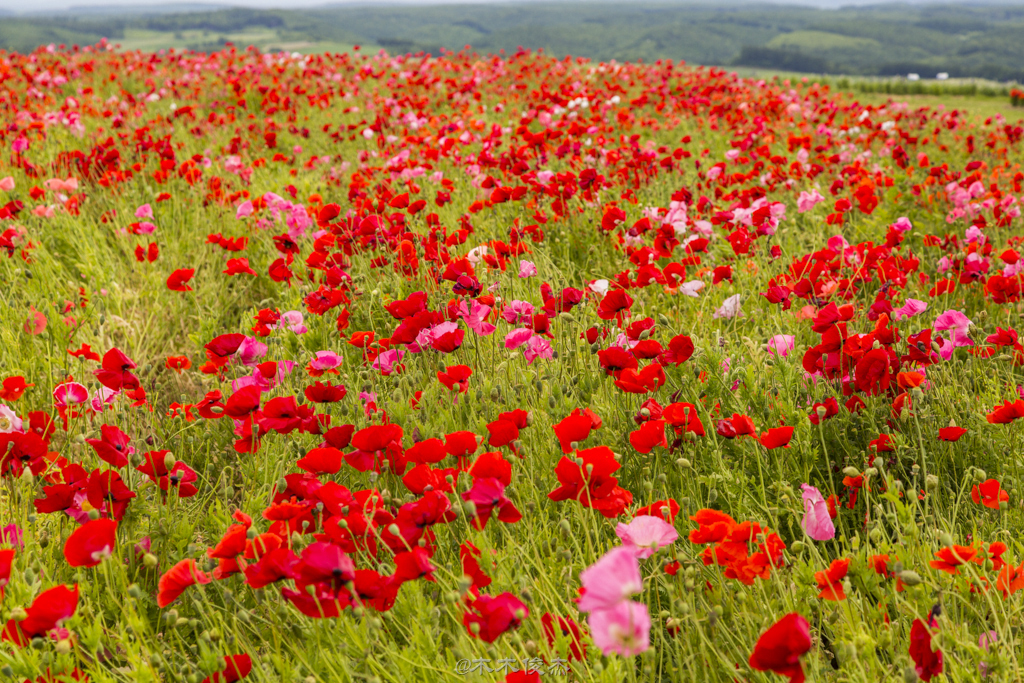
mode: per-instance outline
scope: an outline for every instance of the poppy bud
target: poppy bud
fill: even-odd
[[[793,552],[798,553],[802,553],[805,548],[805,544],[801,541],[797,540],[792,543],[790,547]]]
[[[675,461],[678,466],[683,469],[689,469],[692,465],[691,460],[684,458],[680,458]]]
[[[852,466],[848,466],[842,470],[844,475],[849,477],[854,478],[861,475],[861,472]]]
[[[567,519],[562,519],[559,523],[559,529],[563,538],[568,538],[571,532],[570,524]]]
[[[927,491],[932,492],[938,488],[939,482],[937,475],[929,474],[926,478],[925,487]]]
[[[912,666],[908,666],[904,668],[903,677],[904,683],[917,683],[919,677],[914,667]]]
[[[143,596],[143,592],[137,584],[132,584],[129,586],[128,593],[132,598],[139,599]]]
[[[12,619],[17,622],[21,622],[28,618],[27,611],[21,607],[17,607],[12,610],[11,615]]]
[[[942,531],[938,533],[938,539],[944,547],[948,547],[953,546],[954,542],[953,538],[948,532]]]
[[[158,564],[158,557],[151,553],[146,553],[143,557],[143,563],[146,567],[151,569],[156,567]]]
[[[99,520],[100,516],[100,511],[94,508],[88,511],[88,516],[91,521]]]
[[[537,644],[532,640],[528,640],[524,645],[524,649],[529,656],[532,657],[536,656],[538,649]]]
[[[465,501],[463,504],[463,508],[467,515],[474,517],[476,516],[476,504],[472,501]]]
[[[922,580],[919,574],[911,570],[904,570],[897,573],[904,584],[911,587],[916,586],[922,583]]]

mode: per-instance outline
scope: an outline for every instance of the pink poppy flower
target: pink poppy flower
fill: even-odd
[[[493,333],[496,329],[494,325],[486,322],[486,318],[491,312],[491,307],[480,304],[474,301],[470,301],[469,308],[463,300],[459,306],[460,314],[467,325],[473,332],[480,336],[487,336]]]
[[[898,321],[904,319],[908,319],[921,313],[927,309],[927,303],[919,300],[908,298],[902,307],[894,311],[894,319]]]
[[[809,192],[804,191],[800,193],[797,204],[799,213],[803,213],[813,209],[813,207],[826,199],[816,190],[812,190]]]
[[[25,333],[35,336],[41,334],[47,328],[47,317],[41,312],[36,310],[34,306],[30,306],[30,311],[24,323],[23,328]]]
[[[307,333],[308,329],[304,324],[304,319],[303,314],[299,311],[289,311],[282,314],[278,324],[278,328],[286,327],[291,331],[298,335]]]
[[[252,201],[248,200],[237,206],[236,219],[240,220],[250,216],[254,213],[254,206]]]
[[[651,557],[657,549],[670,545],[680,536],[674,526],[659,517],[644,515],[634,518],[629,524],[619,523],[616,528],[616,533],[623,543],[623,547],[633,550],[638,559],[645,559]]]
[[[635,550],[620,546],[609,551],[600,559],[580,574],[580,580],[585,591],[579,602],[578,606],[581,612],[588,612],[610,609],[627,600],[631,596],[643,591],[643,583]]]
[[[153,212],[152,208],[150,204],[146,203],[137,208],[135,213],[135,217],[140,218],[153,218]]]
[[[379,354],[374,360],[372,364],[373,369],[379,370],[384,375],[390,375],[394,370],[396,365],[400,362],[406,351],[399,349],[389,349]]]
[[[246,337],[241,344],[236,352],[236,356],[242,364],[249,367],[253,367],[258,363],[259,359],[264,357],[268,350],[267,345],[260,342],[254,337]]]
[[[785,335],[781,334],[772,336],[768,341],[766,347],[767,351],[772,355],[778,355],[782,357],[787,357],[790,352],[794,350],[795,346],[795,337],[792,335]]]
[[[606,655],[616,653],[624,657],[632,657],[649,649],[649,634],[651,623],[647,607],[642,603],[630,601],[623,601],[611,608],[592,612],[587,619],[594,644]]]
[[[89,399],[89,394],[86,388],[81,384],[74,382],[66,382],[56,386],[53,392],[56,407],[65,408],[71,405],[79,405],[85,402]]]
[[[830,540],[835,537],[835,528],[830,516],[827,503],[818,489],[805,483],[801,487],[805,514],[801,524],[805,532],[812,540],[821,541]]]
[[[506,349],[516,349],[529,341],[533,335],[533,331],[527,328],[515,328],[506,335],[504,344]]]
[[[10,192],[15,189],[15,182],[13,178],[9,176],[0,179],[0,190],[7,192]]]
[[[742,299],[740,294],[736,294],[726,299],[720,307],[713,313],[713,319],[741,317],[744,315],[741,309],[741,301]]]
[[[0,403],[0,433],[23,432],[23,420],[9,407]]]
[[[528,340],[526,349],[523,353],[528,365],[538,358],[553,359],[553,350],[548,340],[539,335],[534,335]]]
[[[531,318],[534,312],[534,307],[530,302],[514,300],[505,306],[501,314],[504,319],[511,324],[520,324]]]
[[[537,268],[533,262],[525,260],[520,260],[520,267],[518,275],[519,278],[528,278],[537,275]]]
[[[315,357],[309,364],[314,370],[326,370],[336,368],[343,362],[343,357],[329,350],[323,350],[315,353]]]
[[[968,335],[968,330],[972,322],[962,312],[951,309],[939,315],[935,322],[934,329],[935,333],[950,330],[950,334],[949,338],[953,348],[965,346],[971,346],[975,345]]]

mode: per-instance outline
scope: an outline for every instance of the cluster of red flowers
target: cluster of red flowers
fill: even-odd
[[[701,559],[705,565],[717,565],[724,568],[723,574],[727,578],[738,580],[746,585],[753,585],[755,578],[768,579],[773,568],[777,569],[785,565],[783,554],[786,546],[777,533],[771,532],[756,522],[747,521],[739,523],[726,513],[711,509],[702,509],[689,518],[698,523],[698,528],[691,531],[688,538],[692,543],[705,546]]]

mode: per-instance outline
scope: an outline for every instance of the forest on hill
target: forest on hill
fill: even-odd
[[[807,7],[761,4],[572,3],[555,2],[542,4],[439,5],[435,6],[336,7],[296,10],[223,9],[218,11],[120,15],[98,13],[6,18],[0,25],[0,49],[23,52],[48,44],[92,44],[105,37],[127,49],[156,50],[166,48],[209,50],[231,43],[275,51],[342,51],[357,45],[370,50],[385,49],[391,53],[458,51],[467,46],[480,53],[511,52],[520,47],[543,50],[554,55],[625,61],[683,60],[695,64],[745,66],[798,72],[882,76],[918,73],[927,78],[944,71],[952,76],[1024,82],[1024,5],[879,5],[826,10]]]

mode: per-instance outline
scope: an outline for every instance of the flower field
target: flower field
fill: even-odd
[[[268,54],[231,47],[214,54],[117,52],[105,44],[0,56],[0,681],[113,681],[724,681],[1021,680],[1024,547],[1020,540],[1024,396],[1021,289],[1024,124],[902,104],[865,105],[810,82],[755,81],[683,64],[603,64],[522,51],[507,55]]]

